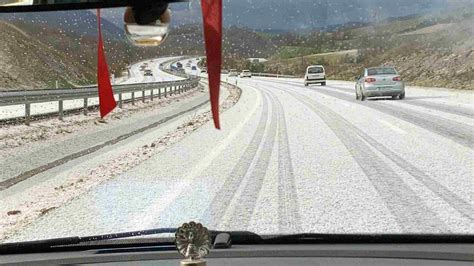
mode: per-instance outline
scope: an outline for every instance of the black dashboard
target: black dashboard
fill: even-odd
[[[474,244],[308,244],[282,245],[235,245],[227,249],[212,249],[206,260],[208,266],[217,265],[474,265]],[[0,255],[0,263],[7,265],[76,265],[80,264],[101,265],[180,265],[180,257],[176,250],[165,249],[160,246],[147,246],[149,247],[91,249],[80,251],[70,251],[39,253],[4,255]]]

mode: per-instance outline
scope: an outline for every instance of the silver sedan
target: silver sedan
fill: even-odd
[[[362,74],[356,78],[356,85],[355,87],[356,99],[364,101],[367,97],[391,96],[393,100],[394,99],[405,99],[405,85],[399,74],[394,67],[387,67],[382,67],[365,68],[363,74]]]

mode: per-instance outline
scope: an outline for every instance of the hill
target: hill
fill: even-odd
[[[34,37],[23,31],[17,27],[8,23],[0,21],[0,53],[0,90],[21,89],[50,88],[54,87],[57,80],[62,86],[69,85],[70,80],[80,83],[85,82],[91,79],[93,74],[90,70],[79,63],[68,60],[67,55],[51,47],[40,42]]]
[[[224,26],[229,27],[234,26],[269,32],[306,32],[312,29],[327,30],[333,30],[339,26],[345,24],[370,23],[387,19],[439,11],[445,11],[472,4],[472,0],[395,0],[296,0],[248,0],[242,1],[224,0]],[[172,4],[174,23],[178,25],[201,23],[199,0],[191,3]],[[374,11],[378,13],[374,16]]]
[[[472,51],[473,43],[473,10],[461,9],[450,12],[432,12],[425,14],[405,15],[398,18],[391,17],[375,22],[362,23],[352,21],[327,27],[326,30],[316,29],[306,32],[288,32],[276,30],[263,31],[245,27],[230,26],[224,28],[223,52],[225,68],[248,68],[260,71],[276,72],[277,70],[286,74],[303,75],[306,66],[310,64],[325,64],[331,78],[352,80],[364,67],[385,64],[395,65],[401,72],[404,78],[413,85],[446,86],[454,88],[472,88],[474,60]],[[0,15],[1,26],[0,75],[0,89],[22,89],[51,88],[57,79],[62,88],[95,83],[96,61],[96,15],[89,11],[75,11],[21,15]],[[126,66],[142,59],[173,55],[204,55],[204,45],[201,25],[187,24],[174,26],[167,40],[162,46],[155,48],[141,48],[133,46],[127,41],[122,29],[104,19],[104,39],[108,62],[113,73],[119,74]],[[263,57],[271,60],[265,64],[250,66],[246,58]]]
[[[6,90],[52,88],[57,80],[60,87],[73,87],[77,85],[84,85],[96,83],[97,29],[97,23],[95,14],[86,10],[69,12],[52,12],[13,14],[1,14],[0,18],[2,39],[0,38],[1,51],[0,64],[4,67],[0,68],[0,89]],[[157,57],[159,50],[155,48],[147,49],[136,47],[127,41],[123,29],[119,28],[113,23],[103,20],[103,33],[107,59],[112,73],[121,73],[129,64],[143,59]]]
[[[473,51],[474,43],[473,35],[474,31],[474,11],[467,9],[463,9],[443,14],[433,13],[421,16],[414,16],[404,17],[397,20],[392,18],[373,25],[356,28],[343,29],[330,33],[325,32],[315,33],[308,36],[299,36],[292,41],[290,46],[282,46],[265,66],[265,71],[271,72],[276,71],[276,64],[284,74],[303,75],[307,64],[322,64],[326,66],[329,77],[333,79],[340,79],[351,80],[361,72],[364,67],[383,65],[391,65],[396,67],[408,83],[414,85],[447,87],[458,89],[474,89],[474,55]],[[344,51],[358,51],[351,54]]]

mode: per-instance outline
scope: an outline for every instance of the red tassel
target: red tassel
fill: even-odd
[[[207,60],[207,64],[209,84],[211,107],[215,128],[220,129],[219,112],[219,100],[220,82],[222,58],[221,54],[222,38],[222,0],[201,0],[202,11]]]
[[[113,93],[112,87],[110,81],[110,77],[104,51],[102,36],[101,27],[101,22],[100,9],[97,9],[98,33],[98,57],[97,76],[98,90],[99,100],[100,114],[101,118],[105,117],[109,113],[116,107],[116,102]]]

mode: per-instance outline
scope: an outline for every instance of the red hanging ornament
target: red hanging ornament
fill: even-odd
[[[100,114],[101,118],[105,117],[109,113],[116,107],[116,102],[114,96],[112,87],[110,81],[110,77],[105,55],[104,50],[102,37],[101,26],[101,22],[100,9],[97,9],[98,33],[98,55],[97,78]]]
[[[210,95],[211,109],[215,127],[220,130],[219,111],[219,98],[220,86],[221,70],[222,58],[221,54],[222,38],[222,0],[201,0],[202,14],[203,18],[204,34],[206,49],[208,74]]]

